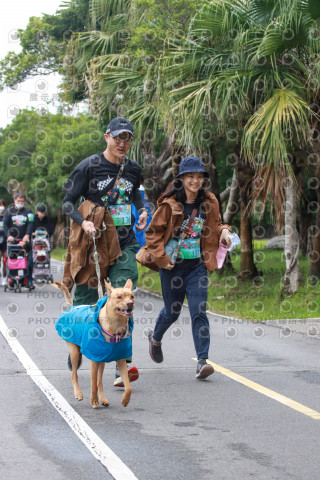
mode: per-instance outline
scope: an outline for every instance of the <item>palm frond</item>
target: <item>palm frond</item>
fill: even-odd
[[[283,89],[282,90],[276,89],[273,94],[251,117],[245,126],[242,141],[242,150],[247,159],[254,164],[255,163],[257,154],[269,164],[272,163],[279,168],[292,173],[289,155],[294,145],[304,145],[310,142],[310,133],[309,116],[316,116],[311,110],[307,103],[296,91]]]

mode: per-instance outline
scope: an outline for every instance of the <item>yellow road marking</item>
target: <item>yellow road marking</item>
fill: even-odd
[[[230,370],[212,362],[208,360],[206,361],[213,366],[216,372],[222,373],[224,375],[250,388],[283,404],[295,410],[316,420],[320,420],[320,413],[295,401],[276,392],[235,373]]]

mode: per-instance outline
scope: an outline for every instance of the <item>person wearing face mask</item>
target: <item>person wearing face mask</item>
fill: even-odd
[[[5,285],[6,281],[6,265],[4,261],[6,254],[6,236],[3,227],[3,218],[6,208],[6,203],[4,199],[0,199],[0,267],[2,272],[2,276],[1,281],[2,285]]]
[[[25,206],[26,200],[26,196],[22,193],[18,192],[14,197],[14,204],[8,207],[3,218],[3,226],[5,234],[7,237],[7,242],[12,242],[19,240],[27,244],[27,249],[30,249],[30,239],[33,231],[34,215],[30,209]],[[28,288],[34,288],[32,278],[33,263],[31,253],[28,256]]]

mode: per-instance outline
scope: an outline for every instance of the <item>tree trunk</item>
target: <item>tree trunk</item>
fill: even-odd
[[[247,208],[250,192],[252,180],[254,176],[254,170],[249,165],[245,163],[242,157],[235,152],[237,156],[236,171],[236,179],[238,183],[240,191],[240,202],[241,218],[240,235],[241,245],[240,268],[239,277],[247,278],[248,277],[252,278],[258,275],[258,271],[254,263],[252,229],[251,218]]]
[[[172,177],[172,158],[170,146],[168,138],[167,137],[163,143],[162,148],[157,158],[152,147],[149,143],[144,143],[140,146],[144,157],[144,168],[143,170],[145,179],[144,182],[144,186],[152,213],[153,213],[157,207],[157,201],[162,192],[165,190]]]
[[[318,164],[316,170],[316,177],[318,181],[317,184],[317,203],[316,222],[315,231],[313,239],[313,247],[310,262],[310,275],[315,276],[320,278],[320,163],[318,160]]]
[[[297,202],[298,186],[295,179],[287,177],[286,182],[286,193],[285,216],[285,249],[286,271],[284,276],[282,292],[288,295],[292,295],[297,291],[302,280],[302,276],[299,264],[299,235],[296,227],[297,209]]]
[[[308,202],[302,202],[301,205],[299,214],[300,220],[300,231],[299,238],[300,246],[300,250],[303,256],[306,257],[309,253],[308,248],[308,244],[310,228],[312,225],[312,216],[308,211]]]
[[[228,202],[223,216],[224,218],[225,223],[230,224],[231,224],[233,218],[239,210],[239,185],[236,174],[236,170],[234,170],[230,189],[230,193]]]
[[[257,269],[254,263],[253,252],[252,226],[250,217],[247,212],[246,208],[247,202],[247,196],[245,193],[241,195],[241,221],[240,232],[241,246],[240,267],[240,271],[239,276],[245,278],[250,277],[254,277],[258,275]]]

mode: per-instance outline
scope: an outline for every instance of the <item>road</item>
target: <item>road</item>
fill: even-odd
[[[209,359],[216,365],[216,374],[204,381],[195,380],[196,364],[188,311],[185,307],[178,323],[169,331],[163,341],[164,363],[159,365],[153,363],[148,354],[147,330],[154,325],[156,316],[162,305],[161,298],[139,291],[136,295],[134,342],[134,363],[140,370],[140,379],[132,384],[133,394],[127,408],[120,406],[121,390],[113,387],[114,365],[107,363],[104,378],[105,392],[111,403],[109,408],[92,409],[90,405],[90,384],[89,361],[85,359],[78,375],[85,399],[79,402],[74,399],[69,372],[66,365],[67,348],[55,331],[54,324],[64,306],[64,299],[61,293],[49,284],[30,293],[0,292],[0,311],[3,333],[0,337],[1,359],[0,418],[2,428],[0,459],[1,478],[9,480],[89,480],[98,478],[124,480],[136,478],[140,480],[193,480],[266,479],[315,480],[319,478],[320,398],[320,362],[319,339],[297,333],[286,334],[283,329],[239,320],[233,321],[209,314],[212,336]],[[61,263],[52,261],[55,279],[61,278]]]

